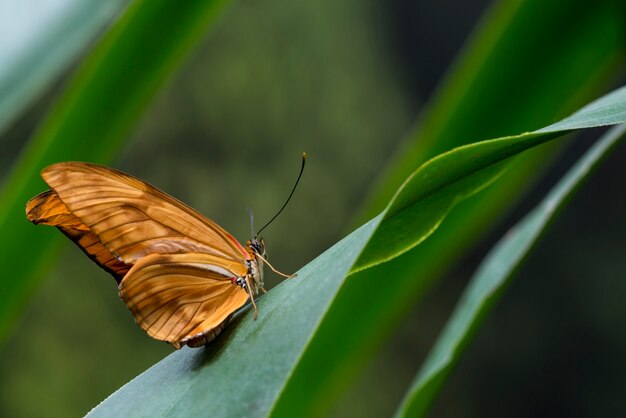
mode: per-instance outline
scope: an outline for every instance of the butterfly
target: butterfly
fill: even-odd
[[[276,271],[268,262],[264,242],[255,235],[244,245],[219,225],[180,201],[137,178],[112,168],[86,162],[63,162],[46,167],[41,173],[43,180],[52,188],[30,199],[26,206],[27,219],[33,223],[55,226],[76,244],[91,259],[114,277],[118,284],[119,295],[131,312],[139,326],[155,339],[165,341],[178,349],[184,346],[199,347],[213,340],[224,328],[232,315],[250,299],[254,308],[254,320],[259,312],[253,297],[264,291],[263,267],[266,263],[273,271],[286,277],[292,277]],[[278,216],[293,194],[302,174],[306,157],[303,153],[302,166],[298,178],[287,201],[275,216],[260,231]]]

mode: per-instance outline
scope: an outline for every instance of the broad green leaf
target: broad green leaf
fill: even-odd
[[[537,207],[508,232],[486,257],[471,280],[447,324],[427,357],[398,410],[396,417],[417,417],[424,416],[446,378],[458,360],[471,338],[513,277],[518,268],[532,249],[558,210],[564,205],[575,190],[587,177],[600,161],[626,133],[626,125],[620,125],[607,132],[569,171]]]
[[[93,410],[88,416],[95,417],[128,416],[210,416],[223,417],[263,416],[269,410],[293,364],[297,362],[300,350],[315,331],[317,321],[324,313],[363,245],[368,240],[382,218],[378,216],[342,240],[299,271],[297,278],[285,281],[268,295],[258,299],[259,317],[255,322],[247,309],[244,315],[239,314],[216,343],[201,349],[184,348],[174,353],[126,385]]]
[[[2,242],[0,250],[0,268],[4,273],[0,278],[0,338],[4,337],[20,307],[40,276],[39,272],[46,264],[44,259],[52,255],[51,250],[59,240],[54,231],[39,231],[25,221],[24,209],[26,201],[40,191],[43,184],[38,173],[45,166],[58,161],[75,160],[102,162],[110,161],[121,146],[125,137],[165,81],[178,67],[186,55],[199,40],[226,1],[222,0],[193,0],[180,3],[168,0],[135,1],[104,36],[88,55],[39,129],[27,145],[0,194],[0,229],[5,237],[11,237]]]
[[[299,278],[285,281],[259,302],[259,319],[255,322],[251,315],[241,315],[216,344],[199,350],[184,349],[171,355],[115,393],[92,411],[90,416],[123,416],[131,414],[142,416],[187,416],[209,411],[215,416],[293,416],[300,407],[281,402],[294,370],[344,282],[354,281],[358,276],[348,277],[367,246],[374,245],[378,231],[390,219],[401,214],[408,216],[415,204],[427,199],[456,201],[473,193],[492,181],[498,171],[489,170],[490,165],[503,169],[503,160],[568,131],[554,131],[527,134],[493,140],[459,148],[427,162],[410,177],[384,212],[361,227],[298,272]],[[450,167],[452,156],[457,156],[458,167],[438,180],[423,173],[436,173],[441,176],[440,167]],[[626,87],[611,96],[611,105],[626,102]],[[432,205],[433,217],[444,217],[449,207]],[[412,241],[419,242],[433,230],[417,230]],[[415,187],[415,181],[426,178],[429,182],[424,188]],[[593,124],[606,115],[600,113],[587,122]],[[370,252],[366,261],[379,256],[381,250]],[[309,379],[316,379],[316,369],[309,369]],[[626,111],[619,120],[626,121]],[[332,355],[332,347],[328,347],[328,356]]]
[[[37,1],[36,7],[31,3],[26,4],[17,2],[11,5],[3,4],[0,16],[0,32],[2,36],[0,43],[0,84],[0,133],[64,70],[127,2],[123,0],[102,1],[96,0]]]

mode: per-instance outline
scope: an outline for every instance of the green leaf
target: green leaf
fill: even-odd
[[[43,183],[39,177],[39,171],[45,166],[58,161],[76,160],[100,162],[109,162],[120,148],[125,137],[163,84],[180,65],[183,59],[198,42],[226,1],[222,0],[193,0],[180,3],[170,0],[135,1],[87,56],[35,135],[27,145],[0,194],[0,229],[5,237],[11,238],[2,242],[0,250],[0,268],[4,273],[0,279],[0,338],[4,337],[28,294],[35,287],[41,269],[45,268],[58,238],[54,232],[37,230],[25,220],[24,210],[27,200],[42,190]]]
[[[381,219],[377,217],[349,235],[299,271],[297,278],[285,281],[268,295],[258,299],[259,317],[255,322],[248,310],[238,315],[215,343],[203,349],[184,348],[174,353],[122,388],[87,415],[93,417],[128,416],[209,416],[218,417],[262,416],[269,410],[293,364],[297,362],[300,351],[314,332],[318,320],[324,313],[363,245],[370,237]]]
[[[397,412],[396,417],[417,417],[424,416],[446,378],[460,357],[471,338],[513,277],[518,268],[532,249],[554,216],[564,205],[575,190],[587,177],[601,160],[626,133],[626,125],[621,125],[610,130],[577,162],[537,207],[508,232],[496,245],[478,268],[446,325],[412,384]]]
[[[502,162],[514,155],[566,132],[554,130],[497,139],[459,148],[427,162],[410,177],[384,212],[361,227],[298,272],[299,277],[282,283],[259,302],[259,319],[255,322],[251,315],[240,315],[218,342],[200,350],[184,349],[170,356],[122,388],[92,411],[90,416],[125,416],[130,414],[142,416],[192,416],[210,411],[213,416],[291,416],[298,408],[290,403],[297,402],[297,396],[288,396],[289,381],[339,290],[368,246],[376,246],[359,265],[364,268],[370,260],[388,256],[375,244],[379,230],[395,216],[410,216],[415,205],[427,199],[438,201],[456,201],[473,193],[492,181],[497,172],[489,167],[504,168]],[[432,205],[432,218],[443,218],[449,208],[444,205]],[[626,87],[611,96],[611,105],[626,102]],[[413,237],[413,242],[420,242],[433,231],[420,229]],[[596,123],[605,114],[596,114],[596,119],[590,119],[589,124]],[[426,179],[428,183],[420,188],[416,181]],[[312,380],[316,376],[313,368],[308,375]],[[332,355],[332,346],[328,346],[327,356]],[[626,121],[626,111],[619,120]],[[451,173],[440,170],[454,168]],[[317,362],[314,367],[318,369],[322,365]]]
[[[534,132],[471,144],[457,148],[432,159],[423,165],[407,179],[386,209],[383,222],[376,232],[371,243],[366,246],[355,267],[356,271],[361,270],[392,259],[416,246],[433,232],[456,203],[484,188],[496,179],[508,167],[506,159],[528,148],[533,147],[567,131],[623,123],[626,112],[626,88],[623,87],[591,103],[569,117],[559,122]],[[420,236],[419,240],[415,241],[415,235]]]
[[[624,94],[623,88],[610,93],[588,105],[584,107],[570,116],[556,123],[537,131],[542,133],[566,130],[574,130],[582,128],[604,126],[621,123],[623,116],[626,111],[626,104],[621,101]]]
[[[434,232],[451,209],[461,200],[484,188],[497,179],[509,165],[507,159],[526,149],[537,145],[555,137],[547,134],[528,133],[521,135],[486,141],[460,147],[434,158],[420,167],[403,185],[385,211],[385,221],[376,232],[375,237],[365,248],[355,267],[356,272],[390,260],[413,248]],[[416,242],[415,235],[421,237]]]
[[[0,51],[0,60],[3,64],[0,68],[0,133],[4,130],[76,57],[97,34],[127,2],[123,0],[102,1],[96,0],[70,0],[63,2],[45,2],[36,6],[40,9],[35,13],[20,4],[13,12],[7,11],[4,4],[0,21],[3,31],[4,42]],[[41,12],[42,7],[45,13]]]

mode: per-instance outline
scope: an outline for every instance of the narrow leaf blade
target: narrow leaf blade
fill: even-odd
[[[475,143],[457,148],[432,159],[423,165],[408,178],[393,198],[385,212],[385,220],[375,234],[371,243],[366,246],[355,267],[356,271],[361,270],[392,259],[409,250],[422,241],[435,230],[449,211],[458,201],[471,195],[484,188],[496,179],[506,167],[506,161],[511,157],[529,148],[536,146],[568,131],[583,128],[589,128],[626,122],[626,87],[622,87],[591,103],[569,117],[558,123],[534,132]],[[426,233],[420,233],[420,240],[415,240],[414,231],[424,229]],[[436,205],[439,210],[433,210]]]

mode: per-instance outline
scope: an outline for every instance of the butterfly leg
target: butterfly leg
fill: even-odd
[[[245,276],[246,284],[246,290],[247,290],[253,306],[254,310],[254,320],[256,320],[258,315],[258,309],[254,299],[254,297],[251,286],[249,276]]]
[[[297,274],[288,275],[277,270],[263,257],[260,254],[256,253],[255,255],[263,260],[265,264],[267,264],[273,272],[282,276],[288,279],[291,278],[293,278],[297,276]]]

